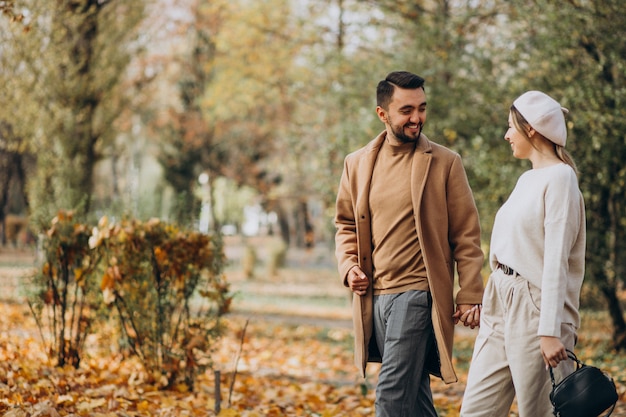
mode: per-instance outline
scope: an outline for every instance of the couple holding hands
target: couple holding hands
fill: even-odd
[[[376,113],[386,129],[366,146],[346,156],[336,202],[336,253],[341,280],[353,293],[353,316],[355,340],[355,362],[364,377],[367,362],[381,362],[375,400],[376,417],[437,417],[430,386],[430,374],[450,383],[458,381],[452,363],[453,332],[456,324],[479,328],[461,409],[461,417],[505,417],[516,397],[520,417],[551,417],[549,366],[560,380],[574,370],[575,363],[568,360],[566,349],[573,350],[580,321],[578,307],[584,272],[585,246],[585,213],[575,163],[565,148],[567,133],[565,118],[567,110],[547,94],[537,91],[527,91],[512,102],[508,117],[508,129],[504,136],[515,158],[529,160],[532,168],[520,176],[512,192],[495,216],[488,259],[492,271],[485,285],[481,273],[484,257],[480,243],[480,226],[477,210],[460,155],[428,139],[422,132],[428,110],[423,77],[399,70],[378,83]]]

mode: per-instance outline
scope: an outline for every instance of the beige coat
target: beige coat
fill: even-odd
[[[456,264],[460,288],[456,296],[456,304],[478,304],[482,302],[483,284],[481,273],[483,255],[480,245],[480,229],[477,210],[460,156],[447,148],[432,142],[422,134],[416,149],[410,182],[417,231],[421,246],[433,302],[432,319],[439,356],[439,369],[432,371],[447,383],[457,382],[452,362],[454,323],[452,317],[455,310],[454,281],[454,269]],[[348,271],[357,264],[371,280],[368,293],[364,296],[353,295],[353,316],[355,343],[355,363],[364,377],[367,362],[379,361],[373,337],[372,255],[369,199],[370,182],[375,161],[387,133],[383,132],[369,144],[346,157],[336,203],[336,251],[339,272],[345,286]]]

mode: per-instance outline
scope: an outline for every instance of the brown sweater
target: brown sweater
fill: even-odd
[[[376,160],[370,190],[370,203],[374,274],[374,294],[390,294],[413,290],[428,290],[428,281],[416,227],[413,209],[410,180],[415,143],[411,143],[395,145],[385,141]]]

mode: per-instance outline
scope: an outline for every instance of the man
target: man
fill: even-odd
[[[447,383],[457,382],[452,363],[453,326],[459,321],[473,328],[479,324],[483,285],[481,274],[483,255],[480,246],[480,229],[476,205],[459,155],[429,140],[422,132],[426,117],[426,97],[423,78],[403,71],[390,73],[377,87],[377,113],[386,129],[367,145],[346,157],[336,203],[336,252],[341,280],[353,293],[353,318],[355,334],[355,362],[364,377],[367,362],[382,362],[376,392],[376,417],[437,416],[431,394],[429,374],[437,375]],[[454,265],[458,271],[459,287],[454,308]]]

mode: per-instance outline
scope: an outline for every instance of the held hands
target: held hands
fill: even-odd
[[[480,314],[483,307],[479,304],[473,305],[465,304],[457,305],[456,311],[453,315],[454,324],[461,322],[467,327],[473,329],[480,326]]]
[[[348,285],[352,292],[360,296],[367,294],[367,289],[369,285],[369,281],[365,273],[357,266],[353,266],[349,271],[347,275],[347,281]]]
[[[540,336],[540,347],[543,358],[546,365],[546,370],[550,367],[555,368],[561,361],[569,359],[565,347],[559,338],[555,337],[545,336]]]

